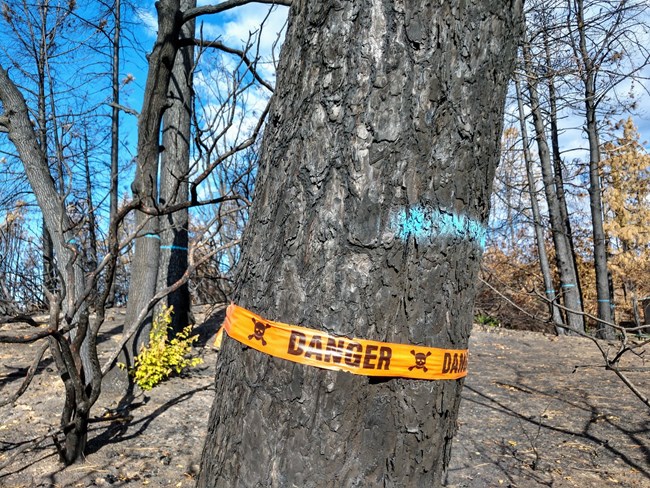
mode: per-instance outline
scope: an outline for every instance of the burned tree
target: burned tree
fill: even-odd
[[[498,159],[505,93],[514,60],[520,27],[521,2],[397,2],[310,2],[299,0],[292,3],[288,32],[280,60],[277,83],[263,144],[254,204],[245,238],[234,302],[269,319],[321,329],[332,334],[399,343],[465,349],[472,323],[472,307],[493,175]],[[325,479],[338,486],[438,486],[449,457],[463,381],[373,380],[363,377],[298,365],[248,349],[229,339],[224,345],[218,365],[216,396],[203,455],[199,486],[325,486]]]

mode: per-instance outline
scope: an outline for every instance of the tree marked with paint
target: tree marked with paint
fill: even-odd
[[[419,205],[413,205],[393,213],[390,223],[391,228],[397,237],[404,241],[412,237],[419,241],[431,239],[448,238],[457,238],[473,242],[482,249],[486,247],[487,230],[484,224],[477,220],[463,215],[450,213]]]

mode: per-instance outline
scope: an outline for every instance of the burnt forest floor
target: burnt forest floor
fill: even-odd
[[[650,487],[650,411],[609,371],[604,370],[599,352],[590,341],[575,337],[558,338],[551,335],[476,326],[471,338],[469,374],[466,380],[451,461],[446,479],[448,486],[458,488],[513,487]],[[205,361],[181,377],[174,377],[147,393],[136,396],[127,409],[117,410],[120,399],[103,393],[93,410],[87,459],[82,463],[66,468],[59,464],[53,441],[46,434],[57,426],[62,404],[62,385],[50,360],[44,360],[30,389],[14,404],[0,408],[0,486],[7,488],[68,487],[194,487],[210,410],[215,391],[216,350],[212,346],[223,312],[204,308],[197,314],[200,343],[196,351]],[[37,346],[0,344],[0,395],[5,398],[18,388]],[[125,311],[112,309],[100,349],[105,352],[113,345]],[[643,392],[650,392],[649,373],[629,373]],[[632,366],[647,367],[639,357]]]

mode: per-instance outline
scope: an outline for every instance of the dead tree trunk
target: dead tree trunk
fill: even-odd
[[[186,203],[188,199],[188,188],[190,153],[192,103],[192,81],[194,65],[194,47],[186,46],[179,49],[172,72],[169,88],[169,105],[163,119],[163,152],[161,156],[160,189],[159,199],[161,206]],[[158,283],[159,291],[175,283],[183,276],[188,267],[189,225],[189,212],[187,208],[160,217],[161,250]],[[185,283],[167,296],[167,305],[174,308],[171,327],[173,332],[180,332],[190,321],[190,298],[189,285]],[[186,22],[181,30],[180,39],[194,39],[195,21]],[[182,11],[196,7],[196,0],[181,0]]]
[[[544,231],[541,214],[537,197],[536,179],[535,179],[532,168],[532,156],[530,153],[528,136],[522,94],[520,86],[519,79],[515,79],[515,84],[518,107],[518,112],[521,130],[522,143],[525,162],[533,222],[541,272],[545,288],[545,295],[549,302],[549,312],[557,334],[562,335],[566,334],[567,330],[564,326],[561,312],[556,302],[556,291],[554,286],[548,257],[545,245]]]
[[[170,76],[177,50],[176,45],[181,24],[180,0],[166,0],[155,3],[158,13],[158,36],[152,52],[149,57],[149,66],[143,104],[138,123],[138,150],[136,174],[132,187],[134,197],[140,201],[140,209],[134,213],[139,236],[135,241],[135,251],[131,269],[127,308],[125,318],[125,333],[137,327],[137,332],[124,348],[120,361],[129,367],[133,367],[133,358],[137,354],[138,344],[146,342],[150,328],[150,319],[146,320],[143,326],[138,327],[139,317],[142,311],[146,310],[156,291],[159,263],[160,246],[159,223],[156,215],[158,208],[158,161],[161,147],[160,142],[160,130],[163,114],[167,107],[167,93]],[[105,387],[115,391],[123,391],[127,388],[128,380],[116,367],[105,376]]]
[[[110,177],[110,209],[109,214],[111,223],[115,221],[118,212],[119,186],[119,125],[120,83],[119,77],[120,71],[120,52],[121,30],[121,0],[115,0],[113,8],[114,31],[111,45],[112,51],[111,85],[112,91],[111,134]],[[111,280],[109,297],[106,304],[111,307],[115,305],[115,289],[114,280]]]
[[[536,75],[533,71],[530,47],[526,39],[522,43],[525,72],[527,79],[527,84],[540,162],[554,245],[558,272],[560,276],[562,297],[566,308],[575,312],[566,312],[566,323],[571,330],[584,332],[584,322],[581,314],[582,304],[577,281],[577,271],[574,265],[575,261],[571,253],[571,247],[568,237],[568,232],[565,227],[555,184],[555,179],[541,111]]]
[[[585,104],[586,130],[589,146],[589,196],[591,213],[594,260],[598,306],[598,318],[597,335],[602,338],[611,339],[616,336],[615,330],[609,325],[614,322],[610,278],[608,267],[607,240],[604,229],[600,167],[601,162],[599,134],[597,116],[596,74],[598,70],[587,48],[587,33],[585,28],[584,11],[584,4],[583,0],[579,0],[575,3],[578,29],[579,51],[581,58],[582,68],[581,77],[584,84]]]
[[[51,350],[66,388],[66,399],[61,424],[64,430],[65,442],[60,448],[61,459],[67,464],[76,461],[83,452],[87,435],[87,422],[90,409],[99,394],[101,377],[97,374],[99,367],[96,349],[93,337],[87,337],[88,319],[88,307],[79,301],[85,288],[84,273],[80,256],[76,250],[74,229],[66,212],[63,199],[58,193],[31,121],[25,100],[2,66],[0,66],[0,99],[3,109],[2,122],[19,155],[31,187],[42,213],[44,221],[51,236],[58,273],[61,279],[63,302],[62,310],[64,323],[74,338],[69,340],[64,334],[57,332],[51,336]],[[50,321],[58,326],[59,319],[58,300],[50,300]],[[74,351],[84,367],[79,368],[72,357]]]
[[[556,74],[553,65],[553,57],[551,51],[549,25],[549,29],[543,29],[541,33],[543,39],[545,59],[547,75],[546,82],[548,93],[548,117],[554,175],[555,175],[555,188],[557,196],[564,228],[567,236],[567,240],[571,250],[571,257],[573,261],[573,266],[577,271],[578,267],[576,256],[575,245],[571,222],[567,205],[566,193],[564,179],[564,166],[559,141],[560,131],[558,123],[558,106],[557,108],[558,96],[555,81]],[[576,281],[579,297],[583,296],[580,276],[578,272],[576,275]]]
[[[263,144],[255,198],[244,243],[235,302],[270,319],[322,329],[332,333],[391,342],[458,348],[467,346],[493,175],[499,154],[504,100],[520,30],[521,3],[465,2],[410,2],[406,4],[373,0],[346,2],[297,0],[292,4],[288,32],[281,56],[277,84]],[[370,380],[366,377],[293,364],[226,341],[219,359],[216,398],[211,415],[198,487],[244,486],[439,486],[449,458],[463,381]]]

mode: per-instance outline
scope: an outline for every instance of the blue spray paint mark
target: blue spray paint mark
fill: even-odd
[[[147,238],[151,238],[161,240],[161,237],[158,235],[150,233],[146,233],[148,234],[144,234],[143,237]]]
[[[481,222],[463,215],[445,213],[438,210],[425,208],[417,205],[396,212],[391,220],[391,225],[398,238],[406,241],[411,235],[417,240],[433,238],[459,238],[476,242],[481,249],[486,248],[487,230]]]
[[[160,245],[160,249],[164,249],[177,250],[188,252],[188,248],[186,247],[174,245],[162,245],[161,247]]]

